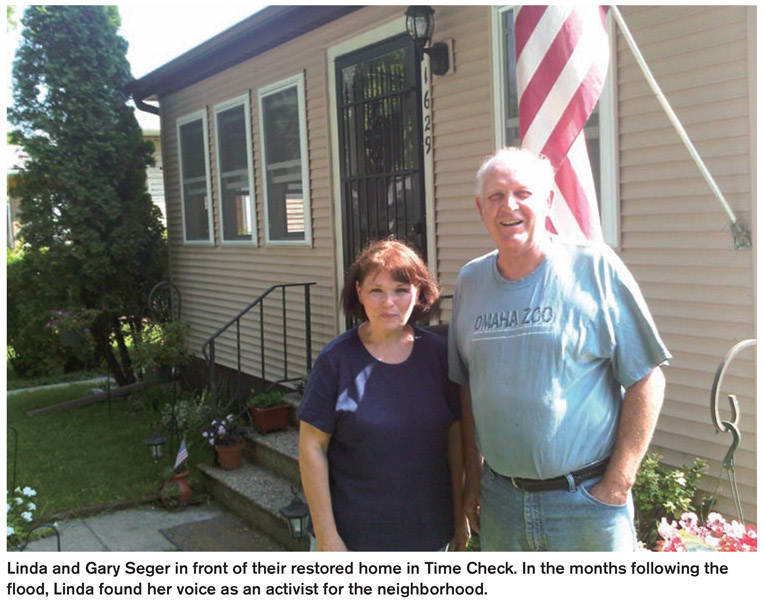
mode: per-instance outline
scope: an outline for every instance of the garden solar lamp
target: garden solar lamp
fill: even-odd
[[[299,539],[304,538],[307,534],[307,521],[309,514],[309,510],[307,505],[301,498],[296,490],[292,488],[293,497],[291,502],[286,506],[279,510],[280,514],[287,519],[288,524],[292,538]]]
[[[149,449],[153,460],[156,461],[160,460],[162,455],[162,445],[168,441],[166,437],[154,431],[151,436],[143,442]]]

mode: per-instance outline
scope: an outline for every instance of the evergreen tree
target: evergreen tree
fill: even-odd
[[[24,258],[36,279],[25,294],[9,294],[9,298],[40,297],[48,299],[49,309],[102,311],[90,327],[99,357],[106,360],[119,385],[135,381],[126,344],[125,331],[139,333],[146,310],[146,299],[152,286],[163,278],[166,265],[166,248],[159,214],[146,189],[146,167],[153,163],[151,143],[144,140],[124,87],[133,79],[126,58],[127,43],[117,32],[121,21],[115,6],[28,6],[22,18],[22,38],[13,67],[13,106],[7,114],[15,128],[13,135],[28,157],[13,193],[20,198],[21,239],[25,248]],[[118,354],[110,347],[116,342]]]

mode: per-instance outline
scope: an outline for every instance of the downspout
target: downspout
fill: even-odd
[[[158,107],[147,103],[134,91],[132,95],[133,100],[137,109],[149,113],[159,116],[160,115],[160,111]]]
[[[160,110],[158,106],[153,105],[146,103],[136,91],[132,91],[131,96],[137,109],[149,113],[160,116]],[[168,237],[167,247],[168,251],[167,252],[168,271],[170,278],[172,275],[172,259],[170,255],[170,246],[169,239]],[[165,213],[167,213],[167,207],[165,207]],[[166,184],[164,184],[165,190],[166,192]],[[163,176],[163,182],[164,180],[164,174]],[[165,218],[166,222],[167,218]]]

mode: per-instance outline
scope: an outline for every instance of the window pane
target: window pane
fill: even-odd
[[[506,114],[505,119],[505,146],[520,146],[518,110],[518,91],[516,73],[515,41],[514,26],[514,13],[511,9],[502,14],[502,25],[505,33],[503,49],[505,59],[504,63],[505,101]]]
[[[272,240],[304,240],[305,232],[304,197],[302,179],[302,167],[299,111],[297,87],[292,87],[266,96],[262,99],[265,150],[264,151],[266,176],[269,235]]]
[[[186,240],[209,240],[209,236],[206,163],[204,149],[204,133],[203,120],[199,119],[180,126],[180,137],[183,197]]]
[[[223,240],[251,240],[253,230],[251,196],[252,196],[249,171],[247,133],[245,106],[241,105],[218,113],[216,118],[219,156],[218,163],[221,186],[221,204]]]

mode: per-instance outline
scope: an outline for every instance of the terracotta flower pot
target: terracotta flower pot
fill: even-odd
[[[194,494],[193,489],[188,485],[188,479],[191,471],[185,470],[165,480],[160,495],[160,499],[166,508],[175,508],[189,504],[193,500]],[[178,493],[172,491],[173,486],[178,488]]]
[[[244,446],[243,440],[242,442],[230,445],[215,445],[215,449],[217,454],[217,461],[219,466],[225,470],[232,470],[241,466]]]
[[[260,408],[250,407],[249,410],[254,424],[260,433],[263,434],[273,431],[286,429],[289,424],[289,404],[281,404],[266,408]]]

